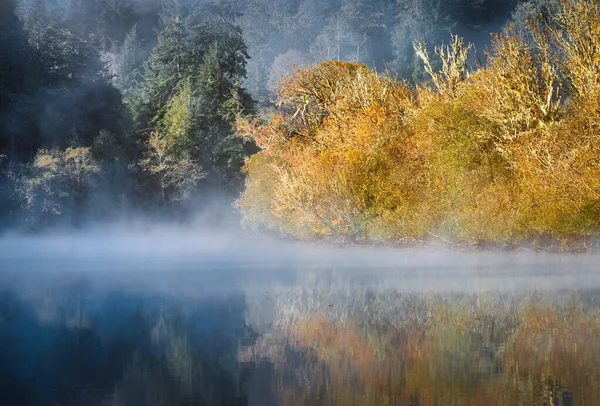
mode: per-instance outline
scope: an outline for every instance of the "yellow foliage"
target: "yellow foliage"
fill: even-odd
[[[313,69],[297,69],[293,76],[286,79],[280,93],[279,103],[282,113],[273,116],[268,123],[261,125],[256,120],[238,122],[238,130],[254,140],[264,150],[247,161],[248,178],[246,191],[239,203],[250,217],[256,217],[260,210],[262,219],[268,213],[279,222],[283,231],[306,237],[317,235],[359,237],[368,232],[369,220],[377,216],[377,204],[396,204],[403,191],[399,189],[398,178],[406,168],[401,159],[409,151],[404,122],[408,111],[414,104],[411,92],[404,86],[389,78],[378,75],[362,65],[338,62],[320,64]]]
[[[501,136],[507,139],[513,139],[521,132],[542,126],[546,123],[556,120],[559,112],[559,89],[557,69],[553,64],[547,37],[533,28],[526,33],[517,31],[511,24],[501,35],[494,35],[488,70],[490,74],[478,76],[483,81],[478,85],[487,101],[482,107],[483,113],[502,128]],[[529,41],[526,36],[533,37]]]
[[[564,0],[560,12],[554,17],[560,28],[553,31],[553,36],[556,40],[563,55],[561,62],[563,72],[575,95],[581,97],[596,93],[600,88],[600,5],[592,0]]]
[[[511,26],[494,36],[487,67],[467,73],[468,46],[455,36],[450,47],[437,48],[436,52],[442,59],[443,71],[434,73],[424,46],[415,45],[434,81],[435,87],[418,86],[414,91],[401,82],[356,63],[328,62],[295,71],[281,81],[275,114],[263,120],[252,118],[238,121],[238,132],[254,140],[263,150],[246,161],[247,187],[239,202],[246,224],[279,231],[299,237],[332,237],[356,240],[421,240],[433,237],[449,241],[510,244],[550,239],[564,244],[581,243],[600,234],[600,65],[600,7],[591,0],[564,1],[553,27],[532,26],[520,31]]]
[[[26,221],[32,223],[49,220],[53,215],[61,215],[65,210],[70,209],[75,201],[83,201],[89,197],[89,189],[95,182],[101,170],[100,165],[95,161],[89,147],[70,147],[63,151],[55,148],[50,150],[44,149],[38,150],[32,163],[21,167],[17,170],[13,169],[9,174],[15,183],[15,195],[21,202],[22,206],[26,211]]]
[[[467,76],[467,61],[469,53],[473,44],[464,45],[464,40],[456,35],[451,35],[451,44],[448,46],[444,45],[435,48],[435,52],[441,60],[442,64],[442,68],[440,72],[435,72],[430,62],[426,44],[422,42],[415,42],[413,45],[417,56],[423,61],[426,72],[430,75],[434,85],[439,92],[446,93],[453,95],[457,87]]]

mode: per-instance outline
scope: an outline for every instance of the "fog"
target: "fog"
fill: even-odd
[[[46,274],[44,278],[74,278],[106,283],[124,281],[150,289],[182,289],[190,292],[199,287],[201,292],[213,289],[272,289],[284,286],[296,286],[321,289],[343,289],[351,286],[403,292],[453,292],[526,291],[587,290],[600,288],[600,254],[556,254],[523,250],[511,252],[485,252],[474,250],[454,250],[442,245],[409,248],[366,246],[339,246],[284,241],[215,228],[196,228],[168,225],[140,225],[126,228],[108,227],[52,235],[34,236],[5,235],[0,241],[0,259],[4,283],[15,276]]]

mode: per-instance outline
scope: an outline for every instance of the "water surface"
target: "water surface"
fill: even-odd
[[[274,243],[215,235],[208,238],[176,237],[157,240],[154,235],[101,237],[88,235],[34,240],[19,237],[0,241],[0,405],[289,405],[548,405],[595,404],[600,397],[600,264],[596,255],[565,256],[527,253],[466,253],[437,249],[406,250],[375,248],[337,249]]]

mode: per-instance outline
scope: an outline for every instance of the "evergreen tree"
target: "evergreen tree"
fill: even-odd
[[[158,44],[154,49],[148,62],[145,77],[147,85],[148,117],[154,117],[161,112],[159,111],[177,91],[178,84],[184,79],[186,72],[186,57],[189,52],[187,47],[188,35],[180,18],[175,18],[168,22],[158,37]]]
[[[167,145],[164,154],[174,161],[189,159],[201,165],[206,175],[205,185],[222,186],[235,188],[241,185],[241,168],[245,157],[252,150],[242,140],[236,137],[232,128],[237,116],[243,112],[252,113],[253,101],[240,84],[246,72],[245,66],[248,54],[239,28],[228,22],[205,21],[188,31],[180,19],[176,18],[165,26],[164,30],[159,36],[159,42],[151,57],[146,75],[149,125]]]
[[[50,23],[47,12],[46,0],[31,0],[21,8],[21,11],[26,31],[27,30],[30,43],[33,48],[36,52],[42,52],[41,49],[43,46],[45,34]]]
[[[103,7],[102,0],[68,0],[64,21],[69,28],[75,31],[76,34],[81,37],[99,39],[102,24],[101,20],[103,13]]]
[[[139,84],[140,78],[138,55],[138,42],[136,30],[136,26],[134,26],[127,35],[116,59],[115,76],[113,80],[116,88],[120,90],[125,100],[130,100]]]
[[[21,22],[16,15],[16,3],[12,0],[0,1],[0,155],[6,155],[5,163],[11,162],[18,158],[19,152],[23,149],[30,149],[29,140],[31,121],[31,104],[30,99],[33,88],[39,77],[39,73],[33,49],[29,46],[26,33]]]
[[[103,0],[98,7],[101,8],[101,22],[99,35],[102,36],[102,41],[106,47],[117,42],[125,41],[127,36],[136,25],[136,16],[132,1],[128,0]]]
[[[241,169],[248,152],[247,147],[234,133],[232,128],[236,118],[243,112],[247,114],[252,112],[252,103],[251,99],[237,81],[232,81],[226,72],[226,65],[220,43],[214,43],[204,57],[196,81],[198,104],[198,112],[195,122],[201,154],[200,159],[207,170],[209,179],[218,184],[225,185],[232,183],[234,187],[239,185],[241,178]]]
[[[246,65],[249,55],[240,28],[232,23],[226,23],[211,20],[200,24],[194,28],[194,33],[191,39],[190,47],[191,51],[190,57],[196,62],[202,59],[209,49],[211,49],[215,43],[217,44],[218,64],[221,71],[229,80],[240,79],[246,76]],[[199,65],[191,64],[192,69]],[[192,70],[192,74],[196,73]]]

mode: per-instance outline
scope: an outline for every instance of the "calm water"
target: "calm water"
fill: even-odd
[[[201,247],[183,241],[152,244],[151,239],[85,239],[51,239],[37,242],[0,239],[0,405],[345,405],[596,405],[600,399],[600,261],[598,256],[566,257],[523,253],[474,255],[437,250],[419,251],[373,249],[331,250],[223,239]]]

